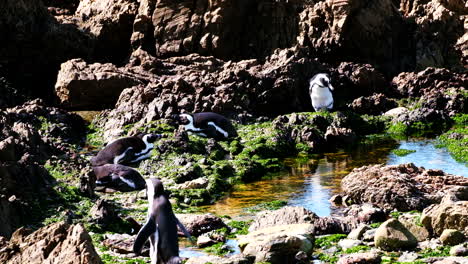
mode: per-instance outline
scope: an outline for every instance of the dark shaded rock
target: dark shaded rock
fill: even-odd
[[[465,240],[465,235],[461,232],[455,229],[445,229],[442,233],[439,239],[445,245],[457,245],[463,243]]]
[[[359,114],[379,115],[385,112],[398,106],[397,102],[395,100],[389,99],[384,94],[378,93],[380,94],[374,94],[368,97],[360,97],[356,99],[350,104],[348,106],[355,112]]]
[[[346,128],[333,126],[329,126],[325,134],[325,141],[326,139],[328,145],[333,146],[348,146],[352,144],[356,141],[357,137],[355,133],[350,128]]]
[[[362,203],[367,202],[379,207],[390,210],[396,209],[400,211],[421,210],[433,203],[439,202],[444,195],[449,192],[449,187],[468,186],[468,179],[461,176],[456,176],[445,173],[441,171],[426,170],[422,167],[418,168],[414,164],[410,163],[409,164],[393,165],[386,166],[382,165],[366,166],[355,169],[342,180],[342,187],[344,192],[351,197],[355,203]]]
[[[3,248],[0,254],[0,261],[3,263],[13,264],[28,263],[36,264],[43,263],[55,263],[57,262],[64,263],[97,264],[102,262],[94,247],[90,236],[81,224],[74,225],[70,225],[60,222],[42,228],[31,234],[24,236],[20,239],[17,238],[9,242],[6,248]]]
[[[105,200],[99,199],[93,207],[91,208],[90,213],[91,220],[103,228],[105,228],[114,223],[121,221],[116,212],[116,207],[112,204],[108,202]]]
[[[211,214],[200,215],[190,214],[180,214],[176,216],[186,228],[189,233],[193,236],[198,236],[205,233],[222,228],[227,226],[222,220],[222,219],[218,217]]]

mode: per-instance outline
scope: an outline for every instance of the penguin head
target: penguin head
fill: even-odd
[[[187,125],[193,123],[193,116],[189,114],[181,114],[178,116],[178,120],[179,124],[183,125]]]
[[[157,140],[162,138],[166,136],[162,135],[163,134],[157,134],[149,133],[151,134],[146,134],[141,138],[145,141],[149,143],[153,143]]]
[[[153,178],[146,179],[147,191],[147,196],[148,200],[153,200],[154,198],[165,194],[164,188],[162,183],[160,179],[151,177]]]
[[[330,90],[334,90],[333,86],[331,84],[330,77],[328,74],[324,73],[319,73],[312,77],[309,82],[309,89],[313,89],[311,88],[315,85],[317,85],[321,88],[329,88]]]

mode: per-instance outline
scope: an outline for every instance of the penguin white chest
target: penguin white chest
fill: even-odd
[[[315,110],[318,111],[324,109],[331,109],[333,106],[333,96],[329,89],[327,88],[323,88],[315,86],[316,87],[312,87],[312,91],[310,95],[311,97],[312,104]]]

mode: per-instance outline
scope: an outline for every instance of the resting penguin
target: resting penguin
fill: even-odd
[[[133,163],[149,157],[154,146],[154,142],[163,136],[159,134],[139,134],[131,137],[126,137],[118,139],[110,143],[103,148],[96,156],[91,159],[92,166],[101,166],[105,164],[124,164]]]
[[[328,110],[332,109],[334,104],[333,97],[331,91],[334,89],[330,82],[330,78],[328,74],[323,73],[319,73],[314,76],[310,79],[309,85],[309,91],[312,102],[313,108],[314,106],[315,111]]]
[[[144,179],[139,172],[132,168],[123,165],[117,164],[106,164],[101,166],[93,167],[94,172],[96,176],[96,185],[111,188],[118,191],[127,192],[145,189],[146,183]]]
[[[211,112],[200,112],[202,113],[186,114],[181,114],[177,117],[180,124],[184,125],[186,131],[195,134],[199,136],[213,138],[220,140],[235,137],[237,137],[237,131],[229,120],[225,117],[219,114]]]
[[[146,181],[147,185],[147,196],[149,204],[147,220],[146,224],[142,227],[137,236],[134,243],[133,248],[134,253],[139,255],[145,242],[150,238],[150,252],[151,264],[177,264],[182,262],[179,256],[178,237],[177,227],[178,225],[187,237],[190,237],[187,231],[174,214],[170,203],[167,196],[165,194],[162,182],[156,178],[151,178]]]

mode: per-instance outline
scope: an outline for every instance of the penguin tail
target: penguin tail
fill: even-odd
[[[139,256],[145,243],[151,235],[151,234],[155,233],[157,228],[153,218],[149,218],[146,224],[142,227],[138,233],[133,245],[133,252]]]

